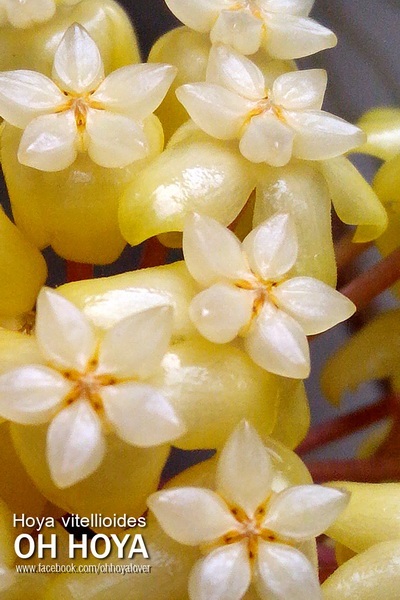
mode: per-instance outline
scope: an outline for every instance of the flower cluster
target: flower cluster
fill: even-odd
[[[323,69],[297,70],[294,60],[335,46],[336,35],[309,17],[313,0],[166,0],[166,4],[185,25],[156,43],[148,63],[134,64],[138,54],[133,29],[114,0],[0,0],[0,21],[9,58],[0,74],[1,160],[16,225],[0,212],[0,273],[0,450],[4,467],[0,473],[0,588],[9,597],[54,600],[61,597],[177,600],[229,600],[333,600],[364,596],[363,574],[376,564],[384,600],[396,600],[399,585],[390,581],[388,564],[398,564],[398,483],[375,487],[349,483],[314,485],[308,468],[293,451],[304,439],[310,425],[310,410],[303,381],[311,370],[308,339],[352,317],[358,294],[335,291],[337,275],[331,223],[331,202],[342,222],[356,226],[355,241],[369,242],[382,235],[388,221],[381,199],[391,216],[388,233],[377,242],[385,255],[398,251],[398,111],[364,117],[361,128],[322,110],[328,75]],[[15,575],[8,513],[41,514],[50,501],[54,512],[144,515],[149,507],[146,537],[155,571],[145,578],[96,576],[97,580],[42,575],[30,590],[30,579]],[[343,390],[369,377],[389,379],[393,392],[400,390],[397,309],[366,326],[329,361],[321,382],[329,399],[337,402]],[[38,249],[50,246],[72,263],[113,263],[128,242],[134,245],[160,234],[166,245],[183,247],[183,261],[108,277],[70,283],[57,289],[43,288],[47,266]],[[216,456],[164,483],[172,444],[180,451],[215,450]],[[320,587],[315,539],[324,532],[335,541],[339,570]],[[371,188],[344,154],[359,147],[386,160]],[[140,267],[167,262],[157,240],[149,240]],[[23,28],[24,51],[16,52],[15,28]],[[162,114],[168,121],[169,142],[165,151]],[[69,264],[68,273],[89,268]],[[378,442],[368,440],[368,453]],[[387,563],[378,562],[380,549]]]

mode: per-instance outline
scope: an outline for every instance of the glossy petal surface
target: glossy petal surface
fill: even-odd
[[[232,285],[222,283],[214,285],[198,294],[193,300],[190,306],[189,312],[192,320],[199,332],[207,339],[215,343],[227,343],[233,340],[239,333],[242,328],[249,323],[252,315],[253,304],[255,297],[251,291],[239,289]]]
[[[243,242],[243,248],[249,261],[252,270],[260,276],[264,280],[277,280],[288,272],[293,266],[296,260],[298,253],[298,244],[296,230],[293,219],[286,213],[278,213],[264,222],[250,232]]]
[[[216,483],[218,492],[233,505],[244,509],[249,517],[253,516],[258,506],[264,503],[270,495],[273,476],[272,466],[269,453],[252,426],[245,422],[238,426],[227,441],[220,455],[217,468]]]
[[[251,571],[248,559],[247,547],[245,541],[216,549],[202,560],[197,562],[191,573],[189,581],[189,592],[191,600],[208,600],[212,598],[216,600],[240,600],[243,596],[248,588],[251,580]]]
[[[143,378],[151,374],[160,363],[162,358],[166,351],[171,337],[172,329],[172,309],[168,306],[157,306],[132,315],[121,321],[107,331],[100,348],[98,372],[113,375],[119,379],[139,377]]]
[[[88,138],[87,145],[88,153],[92,160],[101,166],[108,168],[123,168],[138,160],[145,158],[149,152],[149,145],[142,126],[130,118],[104,110],[99,110],[89,109],[87,117],[86,129]]]
[[[264,600],[288,600],[321,600],[322,596],[316,572],[305,556],[297,550],[288,546],[280,544],[270,544],[260,541],[259,548],[259,554],[257,562],[256,587],[260,597]]]
[[[181,436],[185,431],[184,426],[169,403],[158,390],[150,386],[137,383],[124,383],[114,386],[103,387],[101,395],[104,402],[105,414],[114,427],[118,436],[128,443],[141,447],[147,447],[154,446],[169,442]]]
[[[142,64],[123,67],[113,72],[102,82],[92,96],[92,100],[100,103],[108,110],[125,115],[137,121],[141,121],[155,111],[164,98],[176,74],[176,69],[170,65],[160,64]]]
[[[177,89],[176,93],[179,101],[183,104],[193,121],[204,131],[215,138],[225,140],[233,139],[239,135],[240,129],[244,123],[248,112],[252,109],[252,105],[250,101],[220,86],[209,83],[198,83],[194,84],[186,84]]]
[[[65,103],[65,98],[56,85],[47,77],[37,72],[25,70],[19,70],[0,73],[0,114],[6,121],[15,126],[22,128],[26,127],[31,120],[38,116],[52,111],[59,105]]]
[[[253,117],[247,127],[240,141],[240,150],[243,156],[251,162],[258,163],[265,162],[273,166],[279,167],[285,165],[289,162],[292,155],[294,138],[294,134],[291,128],[277,119],[275,115],[269,113],[265,113],[258,116]]]
[[[71,389],[71,385],[59,374],[55,371],[46,367],[31,365],[12,370],[0,375],[0,413],[6,419],[23,424],[38,424],[47,422],[53,415],[57,406]]]
[[[18,159],[21,164],[46,172],[53,172],[65,169],[71,165],[75,160],[77,156],[78,137],[76,123],[72,111],[68,111],[57,114],[42,115],[36,118],[28,124],[23,133],[18,151]]]
[[[47,435],[47,458],[53,481],[60,488],[65,488],[75,484],[93,473],[101,463],[105,450],[105,446],[100,419],[88,403],[83,400],[76,402],[63,410],[54,418],[49,427]]]
[[[314,485],[308,486],[296,486],[283,491],[272,500],[266,518],[263,523],[266,528],[275,531],[284,537],[296,540],[304,540],[318,536],[326,530],[346,507],[351,496],[345,491]]]
[[[256,364],[271,372],[288,377],[304,379],[309,376],[310,364],[308,342],[302,329],[295,320],[270,304],[266,303],[251,328],[245,339],[245,346],[247,351]]]
[[[149,498],[148,505],[155,514],[164,530],[175,540],[185,545],[197,545],[214,540],[236,527],[237,523],[220,496],[209,490],[201,488],[187,487],[156,492]]]
[[[186,264],[192,276],[204,286],[210,285],[223,278],[232,280],[240,278],[248,269],[242,251],[240,242],[234,234],[221,225],[215,220],[203,215],[195,214],[186,219],[183,240],[183,249]]]
[[[316,279],[307,277],[297,277],[285,281],[275,288],[273,295],[279,307],[296,320],[302,327],[307,335],[314,335],[322,332],[351,317],[356,310],[355,305],[344,296],[331,287]]]
[[[54,57],[53,72],[53,77],[60,86],[62,90],[77,93],[89,92],[95,90],[104,76],[104,68],[98,47],[85,28],[76,23],[68,28],[58,47]]]
[[[84,315],[71,303],[57,293],[45,287],[39,295],[37,307],[36,336],[39,347],[46,359],[60,369],[75,369],[81,372],[86,367],[87,363],[94,353],[96,346],[96,341],[93,329]]]

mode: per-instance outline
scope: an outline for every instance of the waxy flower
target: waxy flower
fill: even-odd
[[[122,67],[104,78],[104,68],[98,47],[85,29],[75,23],[68,29],[56,51],[53,66],[53,80],[40,73],[23,70],[0,73],[0,115],[9,123],[24,130],[18,152],[18,159],[23,164],[44,171],[58,171],[66,168],[74,162],[78,153],[87,151],[92,160],[101,166],[111,168],[124,167],[147,156],[149,152],[149,143],[144,130],[144,120],[152,114],[162,101],[176,73],[176,69],[170,65],[145,64]]]
[[[356,309],[353,303],[331,287],[312,277],[290,277],[289,273],[297,260],[298,246],[295,227],[290,216],[284,213],[277,213],[252,231],[241,244],[234,234],[211,218],[195,214],[187,219],[183,235],[183,245],[185,260],[190,273],[205,290],[199,293],[190,304],[190,316],[201,334],[214,343],[229,343],[239,335],[243,337],[245,348],[255,363],[273,373],[294,378],[304,378],[308,376],[310,368],[309,348],[306,336],[323,332],[351,316]]]
[[[216,481],[216,492],[207,489],[192,487],[170,489],[152,494],[147,502],[165,532],[178,542],[191,546],[199,546],[205,557],[195,564],[189,580],[189,597],[193,600],[241,600],[252,582],[262,600],[318,600],[322,598],[317,574],[313,566],[301,551],[301,545],[324,532],[327,527],[332,524],[348,503],[349,495],[339,490],[315,485],[293,486],[276,493],[272,490],[273,472],[270,455],[257,433],[245,422],[237,428],[228,440],[219,459]]]
[[[335,46],[337,42],[335,34],[308,17],[313,5],[313,0],[165,0],[168,7],[186,26],[203,33],[211,31],[211,39],[213,43],[221,42],[231,46],[243,54],[253,54],[262,46],[273,58],[291,59],[304,57]]]
[[[47,458],[52,478],[58,487],[65,488],[89,476],[101,463],[105,450],[105,433],[112,429],[123,441],[138,447],[156,446],[177,438],[186,431],[171,405],[156,388],[147,384],[146,379],[155,371],[168,347],[172,329],[172,309],[168,306],[159,306],[135,314],[120,321],[105,333],[99,343],[93,327],[85,316],[72,304],[57,293],[45,288],[39,295],[37,307],[36,338],[45,364],[30,364],[0,375],[0,415],[14,422],[29,425],[51,422],[47,434]]]
[[[262,71],[251,61],[225,46],[220,45],[211,49],[207,72],[207,82],[186,84],[178,88],[176,92],[178,98],[198,126],[209,135],[222,140],[239,139],[242,156],[255,163],[265,162],[273,166],[285,166],[292,157],[310,160],[322,160],[338,156],[364,142],[365,136],[361,129],[321,109],[327,82],[326,72],[322,70],[297,71],[281,75],[274,82],[271,90],[267,90]]]
[[[17,28],[26,28],[38,23],[46,21],[53,17],[56,8],[54,0],[0,0],[0,26],[4,25],[8,23]]]

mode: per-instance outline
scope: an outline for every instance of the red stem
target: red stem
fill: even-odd
[[[400,480],[400,461],[398,457],[374,457],[367,459],[357,459],[339,460],[315,461],[306,463],[315,482],[319,483],[342,480],[367,483],[380,483],[386,481],[396,481]]]
[[[349,414],[343,415],[321,424],[312,428],[306,438],[295,451],[300,454],[304,454],[312,451],[331,442],[349,435],[358,430],[381,420],[389,415],[393,406],[393,398],[388,396],[371,406],[364,407]]]
[[[168,252],[168,248],[167,248],[159,241],[157,237],[153,237],[145,242],[138,268],[140,269],[163,265],[166,264],[166,260]]]
[[[377,296],[384,291],[389,288],[400,279],[400,248],[398,248],[384,259],[379,262],[370,269],[357,277],[347,285],[340,290],[346,297],[353,301],[359,310],[365,307]]]
[[[74,261],[66,261],[66,274],[67,282],[73,282],[83,280],[90,279],[94,277],[94,265],[90,264],[73,262]]]
[[[323,542],[318,542],[317,549],[318,547],[319,574],[320,582],[323,583],[338,567],[335,554],[334,548],[329,546]]]

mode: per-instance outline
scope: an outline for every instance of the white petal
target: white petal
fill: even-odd
[[[143,378],[149,376],[159,365],[168,347],[172,332],[173,322],[173,310],[171,306],[156,306],[131,315],[120,321],[106,332],[99,351],[99,364],[97,372],[112,375],[119,379],[128,378]]]
[[[96,347],[96,340],[92,326],[82,312],[62,296],[49,288],[43,288],[39,295],[37,303],[37,316],[35,330],[36,338],[40,349],[45,358],[56,367],[64,369],[74,369],[81,371],[85,369],[89,360],[93,357]]]
[[[140,124],[125,116],[107,111],[89,109],[87,116],[86,130],[88,138],[87,141],[87,150],[89,155],[92,160],[101,166],[109,168],[122,168],[136,161],[146,157],[149,152],[148,142],[142,127]]]
[[[193,84],[186,84],[178,88],[176,92],[178,99],[183,105],[195,123],[204,131],[215,138],[227,140],[236,138],[239,134],[240,130],[246,119],[247,114],[252,110],[254,103],[244,98],[237,94],[217,85],[202,82]]]
[[[249,10],[244,9],[240,10],[223,10],[220,14],[211,32],[211,40],[213,44],[218,43],[222,43],[233,48],[242,54],[247,55],[255,54],[260,47],[263,34],[263,21],[259,18],[255,17]]]
[[[265,83],[263,74],[259,68],[251,61],[232,49],[224,45],[216,45],[211,48],[208,61],[206,78],[208,83],[219,85],[239,94],[244,97],[253,100],[262,100],[266,95]]]
[[[15,0],[2,0],[7,11],[8,19],[11,25],[18,28],[27,28],[37,23],[49,20],[55,14],[55,4],[53,0],[27,0],[15,2]]]
[[[308,56],[325,49],[334,47],[337,43],[337,39],[334,33],[311,19],[287,15],[270,15],[266,21],[267,28],[265,48],[273,58],[288,59],[293,59]]]
[[[272,500],[263,526],[283,536],[297,541],[306,540],[320,535],[335,521],[348,504],[350,497],[349,493],[341,490],[315,485],[303,485],[289,488],[283,491]]]
[[[280,14],[286,14],[300,16],[308,16],[314,3],[314,0],[256,0],[259,6],[266,12],[270,12]]]
[[[227,343],[236,338],[240,330],[250,321],[252,314],[252,310],[255,297],[251,291],[241,289],[229,284],[222,283],[215,284],[197,295],[192,301],[189,308],[189,314],[192,321],[200,333],[207,339],[215,343]]]
[[[245,541],[218,548],[203,559],[196,563],[191,572],[189,580],[189,595],[191,600],[240,600],[246,592],[250,584],[251,578],[251,570]]]
[[[56,407],[69,392],[72,386],[57,372],[44,366],[29,365],[7,372],[0,376],[0,413],[2,417],[14,422],[25,424],[38,424],[47,422],[53,415]]]
[[[322,595],[316,571],[306,557],[299,550],[281,544],[260,542],[259,545],[255,583],[259,596],[264,600],[322,600]]]
[[[296,136],[294,141],[293,154],[298,158],[309,160],[322,160],[338,156],[362,144],[365,140],[365,135],[363,131],[357,127],[340,118],[323,111],[310,111],[300,112],[288,111],[285,115],[287,123],[295,130]]]
[[[30,122],[23,133],[18,151],[18,159],[21,164],[40,170],[47,172],[54,172],[62,170],[69,166],[75,161],[77,154],[77,145],[78,141],[76,123],[72,111],[68,111],[57,114],[44,115],[36,118]]]
[[[65,97],[59,89],[49,78],[42,74],[33,71],[23,70],[0,72],[0,115],[4,120],[17,127],[22,128],[26,127],[31,120],[40,115],[53,111],[59,106],[65,103]]]
[[[218,539],[225,534],[234,530],[238,523],[229,510],[226,504],[219,495],[207,489],[192,487],[184,487],[156,492],[148,498],[148,506],[154,513],[165,532],[175,540],[183,544],[195,546]]]
[[[248,274],[249,270],[243,255],[240,242],[232,232],[213,219],[204,215],[192,214],[186,218],[183,234],[183,249],[186,265],[194,279],[204,286],[209,286],[223,279],[235,280]]]
[[[47,431],[47,458],[52,478],[57,487],[66,488],[86,478],[96,470],[102,461],[104,454],[105,446],[100,419],[86,400],[79,400],[61,411],[52,421]]]
[[[292,154],[294,134],[291,128],[281,121],[272,113],[263,113],[263,114],[253,117],[247,127],[240,141],[240,150],[243,156],[252,162],[257,163],[266,162],[272,166],[278,167],[286,165],[290,160]]]
[[[254,428],[246,421],[237,426],[228,439],[221,453],[218,463],[216,481],[218,492],[233,505],[241,507],[252,518],[257,508],[267,500],[270,494],[273,474],[270,456],[260,437]]]
[[[91,101],[99,102],[108,110],[129,116],[136,121],[141,121],[155,111],[164,98],[177,73],[177,69],[171,65],[163,64],[140,64],[123,67],[109,74],[91,97]]]
[[[250,264],[252,270],[260,276],[264,280],[277,280],[288,272],[295,263],[298,253],[298,242],[296,232],[295,224],[291,216],[286,213],[278,213],[262,223],[252,231],[247,236],[243,242],[243,248]]]
[[[117,435],[126,442],[141,447],[155,446],[169,442],[181,436],[185,431],[184,426],[170,404],[158,390],[153,387],[137,383],[126,383],[118,385],[103,387],[101,393],[104,404],[105,413],[110,422],[114,425]]]
[[[292,110],[313,109],[317,110],[321,109],[327,85],[327,72],[323,69],[309,69],[311,70],[297,71],[283,74],[275,80],[272,90],[274,104],[283,106],[286,110]]]
[[[259,315],[254,321],[251,328],[245,339],[245,348],[254,362],[269,372],[292,378],[303,379],[308,377],[310,370],[310,359],[307,339],[302,329],[293,318],[277,309],[267,301]]]
[[[104,71],[103,64],[98,47],[85,28],[75,23],[68,28],[61,41],[56,51],[53,66],[53,78],[60,86],[63,91],[78,93],[90,92],[95,90],[104,77]]]
[[[314,335],[322,332],[351,317],[357,309],[350,300],[330,286],[314,278],[308,277],[297,277],[288,280],[277,286],[273,292],[274,298],[279,307],[294,318],[301,326],[307,335]]]
[[[190,28],[203,33],[209,32],[217,18],[220,10],[232,4],[232,0],[165,0],[168,7],[177,18]]]

